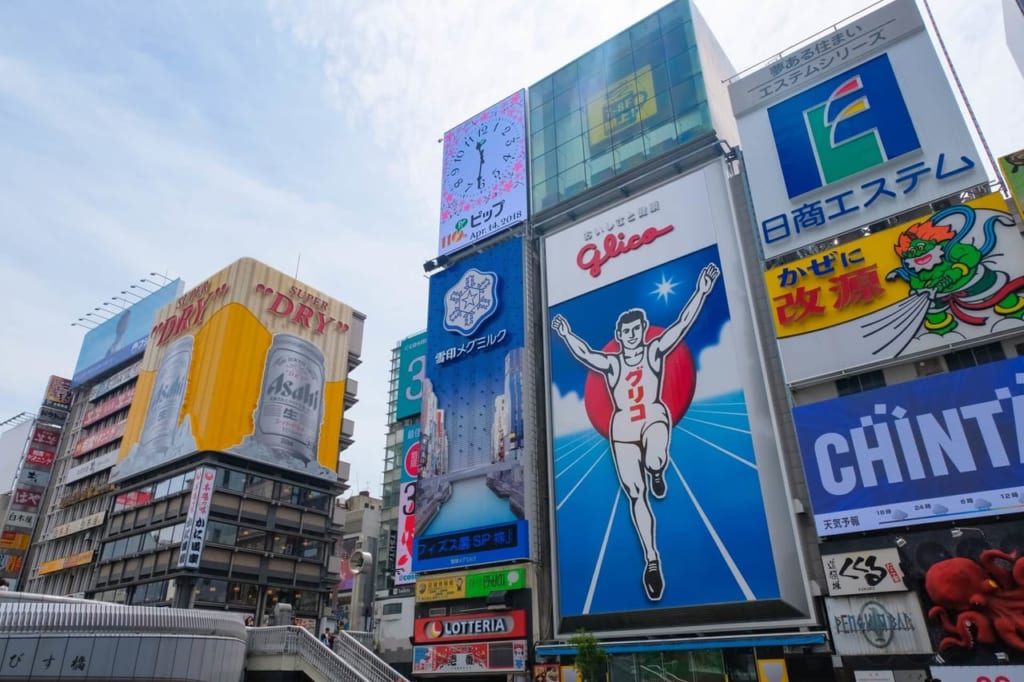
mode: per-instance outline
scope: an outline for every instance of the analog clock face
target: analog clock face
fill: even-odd
[[[520,91],[445,134],[443,152],[440,254],[464,247],[496,231],[510,226],[526,218],[526,162],[524,93]]]
[[[523,145],[518,124],[504,117],[498,116],[483,121],[466,131],[459,141],[450,160],[446,176],[447,187],[455,203],[475,203],[478,198],[490,199],[502,190],[502,184],[513,177],[513,165],[522,159],[521,149]]]

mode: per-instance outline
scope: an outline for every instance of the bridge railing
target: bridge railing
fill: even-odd
[[[0,634],[54,633],[97,634],[132,632],[224,637],[246,641],[247,634],[241,615],[222,612],[137,606],[131,607],[86,600],[56,599],[40,599],[38,595],[27,595],[20,593],[0,592]]]
[[[341,682],[370,682],[372,681],[342,657],[328,648],[304,628],[293,626],[276,626],[270,627],[248,628],[249,637],[247,650],[248,654],[293,655],[301,659],[314,670],[329,680]]]
[[[365,639],[359,635],[370,635],[372,644],[372,633],[352,633],[339,629],[335,641],[335,648],[343,657],[357,665],[370,682],[410,682],[379,657],[365,644],[360,640]]]

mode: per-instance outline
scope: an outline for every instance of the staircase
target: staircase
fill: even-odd
[[[248,639],[246,665],[247,679],[250,673],[301,672],[315,682],[409,682],[406,678],[393,669],[357,639],[347,632],[339,630],[335,642],[335,651],[331,650],[304,628],[293,626],[248,628]]]

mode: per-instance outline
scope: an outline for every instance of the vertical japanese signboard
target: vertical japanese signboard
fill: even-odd
[[[440,570],[529,557],[528,526],[524,513],[524,466],[528,444],[524,442],[522,354],[523,350],[523,243],[517,237],[431,276],[428,315],[427,379],[421,423],[422,435],[416,502],[414,571]]]
[[[1024,316],[1024,240],[1001,195],[994,193],[960,204],[955,204],[903,224],[855,239],[810,256],[795,259],[767,270],[765,277],[787,380],[792,384],[942,348],[948,348],[1020,330]]]
[[[896,0],[732,83],[729,89],[738,123],[760,240],[768,259],[880,220],[935,199],[988,180],[951,88],[913,0]]]
[[[755,430],[767,422],[762,375],[752,348],[741,269],[723,169],[716,163],[544,238],[549,347],[552,495],[559,610],[568,631],[609,613],[635,613],[647,623],[674,623],[683,609],[714,604],[785,601],[807,602],[802,590],[778,569],[778,561],[793,550],[794,532],[784,515],[765,512],[786,504],[776,446],[769,432]]]
[[[178,560],[178,568],[198,569],[204,545],[213,493],[216,470],[212,467],[201,467],[196,470],[189,505],[189,509],[185,522]]]
[[[422,384],[425,377],[426,361],[427,334],[424,332],[405,339],[400,343],[397,393],[394,419],[398,421],[420,413],[422,398]]]
[[[421,428],[417,425],[404,428],[403,437],[403,454],[401,468],[394,574],[395,585],[403,585],[415,582],[415,575],[412,571],[415,530],[415,503],[416,485],[419,469]]]

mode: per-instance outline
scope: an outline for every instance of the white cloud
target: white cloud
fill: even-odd
[[[742,386],[738,370],[739,359],[736,354],[733,342],[733,324],[730,320],[721,328],[718,344],[704,348],[696,359],[696,366],[699,367],[694,400],[706,399],[734,391]]]
[[[563,395],[557,385],[553,383],[552,388],[553,398],[551,406],[552,418],[552,430],[555,438],[576,433],[586,429],[594,429],[586,414],[585,403],[580,395],[573,390]]]

